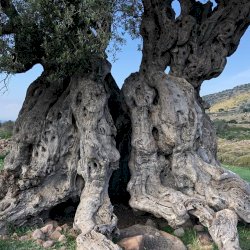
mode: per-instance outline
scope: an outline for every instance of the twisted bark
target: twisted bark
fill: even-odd
[[[132,74],[125,82],[123,90],[130,112],[132,123],[132,147],[131,158],[129,163],[132,176],[128,186],[131,197],[130,204],[134,208],[152,213],[156,216],[165,218],[171,226],[176,227],[181,225],[188,219],[190,214],[196,215],[203,225],[207,226],[212,237],[221,249],[239,249],[239,244],[237,236],[237,217],[249,223],[250,219],[250,185],[231,172],[221,168],[216,158],[216,140],[211,123],[204,111],[199,94],[199,90],[203,81],[218,76],[224,69],[226,62],[226,57],[232,55],[237,48],[240,40],[250,23],[250,2],[245,0],[217,1],[217,6],[213,9],[210,1],[205,4],[195,0],[180,1],[181,9],[181,15],[176,18],[175,13],[171,5],[173,1],[155,0],[143,0],[144,10],[142,19],[141,32],[143,39],[143,57],[139,73]],[[163,73],[168,65],[170,69],[170,77]]]
[[[241,38],[249,25],[250,21],[250,3],[246,0],[218,1],[218,5],[213,9],[210,1],[205,4],[193,0],[183,1],[179,1],[181,5],[181,15],[175,19],[175,13],[171,5],[172,1],[156,0],[143,0],[144,11],[141,28],[141,34],[143,38],[143,55],[141,69],[146,72],[150,69],[157,71],[163,71],[169,66],[171,75],[184,78],[192,84],[195,88],[199,88],[203,81],[216,77],[222,72],[226,64],[226,58],[234,53],[238,46]]]
[[[117,218],[114,214],[108,193],[109,182],[112,172],[119,167],[120,154],[116,147],[115,137],[117,133],[115,123],[119,130],[123,125],[123,112],[120,104],[121,96],[110,73],[110,64],[102,61],[93,72],[88,75],[80,75],[67,79],[63,82],[48,82],[49,71],[45,73],[29,87],[26,100],[16,122],[12,148],[5,161],[4,171],[0,175],[0,227],[1,233],[10,224],[17,226],[23,225],[32,220],[34,224],[47,217],[46,212],[58,204],[75,197],[80,197],[80,202],[75,217],[74,227],[81,233],[77,239],[78,249],[119,249],[119,247],[113,244],[110,240],[116,231]],[[116,103],[119,107],[114,109],[121,111],[113,119],[110,112],[109,102]]]
[[[131,197],[130,204],[133,208],[149,212],[168,221],[172,227],[177,227],[186,222],[191,214],[197,217],[203,225],[207,226],[212,237],[221,249],[239,249],[239,245],[236,225],[238,218],[250,223],[250,186],[233,173],[222,168],[216,158],[216,140],[211,123],[202,106],[199,95],[199,89],[203,81],[219,75],[225,67],[226,57],[231,55],[236,49],[242,36],[250,23],[250,3],[246,0],[217,1],[218,5],[213,10],[210,2],[203,4],[194,0],[181,1],[181,14],[177,19],[171,6],[172,0],[143,0],[144,10],[141,27],[141,34],[143,38],[143,55],[140,71],[132,75],[126,80],[123,93],[130,112],[132,130],[130,164],[131,177],[128,187]],[[30,88],[16,124],[13,147],[11,152],[6,160],[4,172],[0,175],[0,230],[4,230],[8,223],[19,225],[25,224],[29,219],[43,217],[44,212],[57,204],[75,196],[81,196],[75,218],[74,226],[80,233],[77,239],[78,249],[120,249],[109,240],[116,231],[116,218],[108,195],[119,185],[122,173],[127,172],[126,160],[129,156],[130,128],[129,120],[121,107],[123,99],[111,78],[110,66],[106,61],[96,65],[90,73],[52,83],[48,81],[49,72],[45,72]],[[28,61],[29,66],[43,58],[43,52],[39,45]],[[109,189],[109,182],[113,171],[118,168],[120,156],[117,147],[123,152],[120,168],[113,177],[113,184]],[[162,72],[170,65],[170,77]],[[119,134],[116,138],[117,128]]]
[[[191,214],[199,218],[200,222],[208,228],[215,242],[223,249],[239,249],[237,234],[237,216],[246,222],[250,222],[250,185],[235,174],[222,168],[216,160],[216,140],[211,123],[197,99],[194,87],[184,79],[166,75],[162,72],[158,72],[151,75],[132,74],[126,81],[123,90],[130,112],[133,130],[131,143],[132,147],[131,158],[129,164],[132,177],[128,185],[128,189],[131,195],[130,206],[136,209],[149,212],[156,216],[166,219],[172,227],[177,227],[185,223]],[[231,234],[225,234],[229,229]]]

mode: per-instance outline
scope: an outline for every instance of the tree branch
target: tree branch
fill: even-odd
[[[181,16],[175,19],[172,13],[171,1],[151,0],[144,0],[143,2],[145,11],[142,22],[141,29],[141,34],[143,38],[143,58],[141,66],[141,70],[164,71],[168,65],[171,69],[170,73],[175,76],[182,77],[189,81],[194,87],[198,88],[204,80],[218,76],[223,70],[226,64],[226,57],[230,56],[237,49],[240,40],[250,23],[250,2],[246,0],[231,0],[217,1],[218,5],[213,11],[211,2],[203,4],[194,0],[179,0],[181,7]]]
[[[179,0],[179,1],[181,8],[181,15],[184,16],[189,14],[193,5],[195,2],[194,0]]]
[[[1,94],[5,94],[7,92],[8,88],[8,79],[9,81],[10,74],[6,74],[3,79],[0,80],[0,92]]]

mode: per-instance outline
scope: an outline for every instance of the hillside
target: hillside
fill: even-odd
[[[231,122],[237,123],[246,124],[250,123],[250,83],[248,84],[241,85],[231,89],[227,90],[217,93],[209,95],[202,97],[211,106],[208,112],[212,120],[218,119],[220,120],[224,120],[228,122],[233,121]],[[245,126],[249,128],[250,126]]]
[[[208,95],[202,97],[205,101],[211,105],[215,105],[217,103],[222,102],[230,98],[232,98],[239,95],[243,94],[247,92],[250,92],[250,83],[246,84],[245,84],[237,86],[232,89],[225,90],[220,92]]]
[[[232,89],[227,90],[217,93],[205,96],[204,95],[203,99],[212,106],[207,110],[207,112],[214,123],[217,132],[218,140],[218,157],[221,162],[225,164],[230,165],[242,167],[250,167],[250,84],[245,84],[236,87]]]

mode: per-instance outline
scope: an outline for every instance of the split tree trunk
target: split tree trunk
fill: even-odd
[[[216,139],[211,123],[203,108],[199,102],[194,87],[184,79],[167,75],[162,72],[150,73],[150,69],[145,73],[134,73],[126,80],[123,90],[127,105],[129,106],[133,130],[131,142],[132,147],[131,158],[129,164],[132,177],[128,185],[128,189],[131,195],[130,206],[136,209],[149,212],[156,216],[166,219],[172,227],[177,227],[186,222],[191,214],[199,218],[200,222],[208,228],[211,235],[221,249],[240,249],[238,240],[237,227],[237,216],[246,222],[250,222],[250,188],[248,183],[242,180],[235,174],[222,168],[216,160]]]
[[[78,249],[120,249],[109,240],[116,231],[116,220],[108,193],[109,181],[113,170],[118,168],[119,154],[117,147],[124,148],[124,140],[128,145],[130,128],[129,119],[121,108],[123,99],[109,72],[110,66],[106,63],[87,76],[79,76],[60,82],[51,84],[47,80],[47,71],[29,88],[26,100],[16,124],[13,147],[5,163],[5,169],[0,178],[1,198],[0,227],[2,231],[8,224],[21,225],[34,218],[43,219],[45,213],[57,204],[76,196],[81,196],[74,223],[80,234],[77,239]],[[191,214],[199,218],[200,222],[207,227],[214,240],[221,249],[239,249],[237,226],[238,217],[250,223],[249,185],[232,172],[222,169],[216,159],[216,139],[209,119],[200,103],[195,88],[184,79],[166,75],[163,71],[149,74],[149,70],[147,74],[135,73],[126,80],[123,92],[129,109],[132,122],[132,149],[130,163],[131,178],[128,187],[131,196],[130,205],[135,209],[149,212],[168,221],[172,227],[177,227],[186,222]],[[120,130],[115,143],[116,130],[115,125]],[[130,147],[125,146],[126,158]],[[115,189],[115,185],[111,185],[110,193]],[[125,172],[120,168],[120,173]],[[100,76],[96,77],[98,71]]]
[[[89,75],[73,77],[62,82],[55,82],[51,83],[47,80],[50,73],[45,71],[40,78],[29,87],[25,102],[16,122],[15,130],[11,152],[6,159],[4,170],[0,176],[0,230],[3,231],[9,224],[19,226],[24,224],[31,220],[37,223],[45,217],[47,212],[54,206],[71,198],[80,197],[80,202],[75,216],[74,227],[80,231],[77,240],[78,249],[121,249],[109,240],[116,231],[117,218],[114,214],[108,193],[109,182],[113,171],[119,167],[120,154],[116,147],[115,139],[117,132],[115,125],[121,129],[130,125],[121,108],[122,99],[118,89],[110,73],[110,63],[102,62]],[[111,104],[115,105],[114,110],[109,110],[113,108]]]

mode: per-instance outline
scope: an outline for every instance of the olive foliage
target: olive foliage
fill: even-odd
[[[36,63],[40,63],[45,67],[50,68],[66,75],[78,67],[87,69],[89,58],[97,55],[102,57],[110,37],[110,29],[112,6],[112,1],[90,0],[84,1],[78,0],[66,1],[56,0],[52,1],[48,0],[28,0],[26,1],[18,1],[11,3],[11,8],[15,9],[12,14],[8,14],[8,11],[1,13],[1,22],[2,26],[1,33],[1,47],[0,70],[6,72],[22,72],[28,70]],[[7,30],[7,26],[10,26],[11,30]]]
[[[91,61],[97,58],[106,58],[106,49],[110,41],[113,40],[113,50],[117,50],[120,44],[124,42],[123,36],[125,31],[128,30],[134,35],[138,34],[140,14],[142,11],[142,6],[139,1],[130,0],[126,1],[118,0],[15,0],[1,0],[0,19],[1,26],[0,33],[0,72],[11,73],[15,73],[24,72],[30,69],[34,64],[38,63],[42,64],[44,68],[51,69],[57,77],[62,77],[76,73],[79,70],[84,71],[88,71],[91,66]]]

